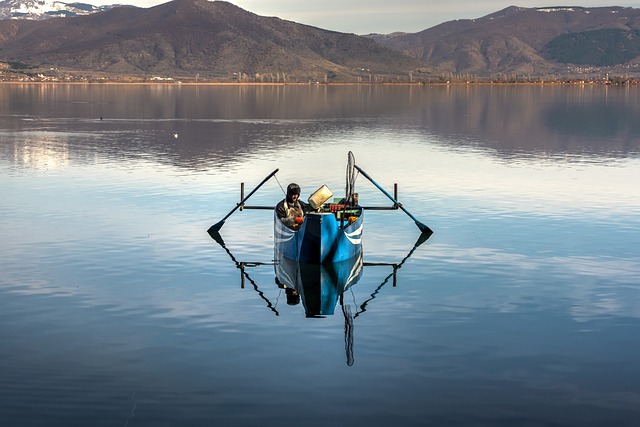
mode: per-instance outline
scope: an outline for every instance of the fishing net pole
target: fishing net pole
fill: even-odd
[[[357,196],[355,192],[355,183],[357,176],[358,172],[355,168],[355,158],[352,152],[349,150],[346,172],[345,205],[357,205]]]

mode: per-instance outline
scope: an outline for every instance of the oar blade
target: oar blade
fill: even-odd
[[[214,230],[211,229],[211,227],[208,231],[208,233],[212,239],[216,241],[220,246],[225,247],[225,244],[221,236],[218,231]]]
[[[418,238],[415,244],[414,243],[414,248],[417,248],[429,239],[433,233],[430,231],[428,232],[422,232]]]
[[[428,233],[429,235],[429,236],[434,233],[433,232],[429,227],[422,223],[418,221],[415,221],[416,224],[422,233]]]
[[[223,220],[213,225],[208,229],[208,233],[211,235],[213,233],[218,233],[224,224],[225,221]]]

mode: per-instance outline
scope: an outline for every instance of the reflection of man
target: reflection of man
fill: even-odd
[[[288,306],[289,305],[296,305],[300,303],[300,296],[296,290],[296,289],[289,287],[288,287],[284,284],[283,284],[276,276],[275,281],[278,287],[282,289],[285,289],[286,298]]]
[[[287,193],[285,199],[278,203],[276,207],[276,212],[283,224],[292,229],[297,230],[303,222],[304,212],[303,206],[299,199],[301,189],[297,184],[291,183],[287,188]]]
[[[292,288],[287,288],[285,289],[287,304],[290,305],[296,305],[300,303],[300,297],[296,290]]]

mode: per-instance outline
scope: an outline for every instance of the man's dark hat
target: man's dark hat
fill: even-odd
[[[287,190],[287,195],[298,194],[298,196],[301,192],[301,190],[299,185],[295,183],[292,183],[288,185]]]

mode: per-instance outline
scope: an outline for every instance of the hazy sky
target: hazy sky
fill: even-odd
[[[229,0],[234,4],[257,15],[273,16],[330,30],[357,34],[403,32],[417,32],[447,21],[458,19],[478,18],[513,5],[524,7],[537,7],[556,6],[565,4],[562,0],[457,0],[452,2],[429,0],[327,0],[319,1],[297,0]],[[589,7],[606,6],[640,7],[640,1],[618,0],[607,2],[592,0],[569,0],[567,4]],[[167,2],[169,0],[93,0],[88,2],[95,5],[119,3],[147,7]]]

